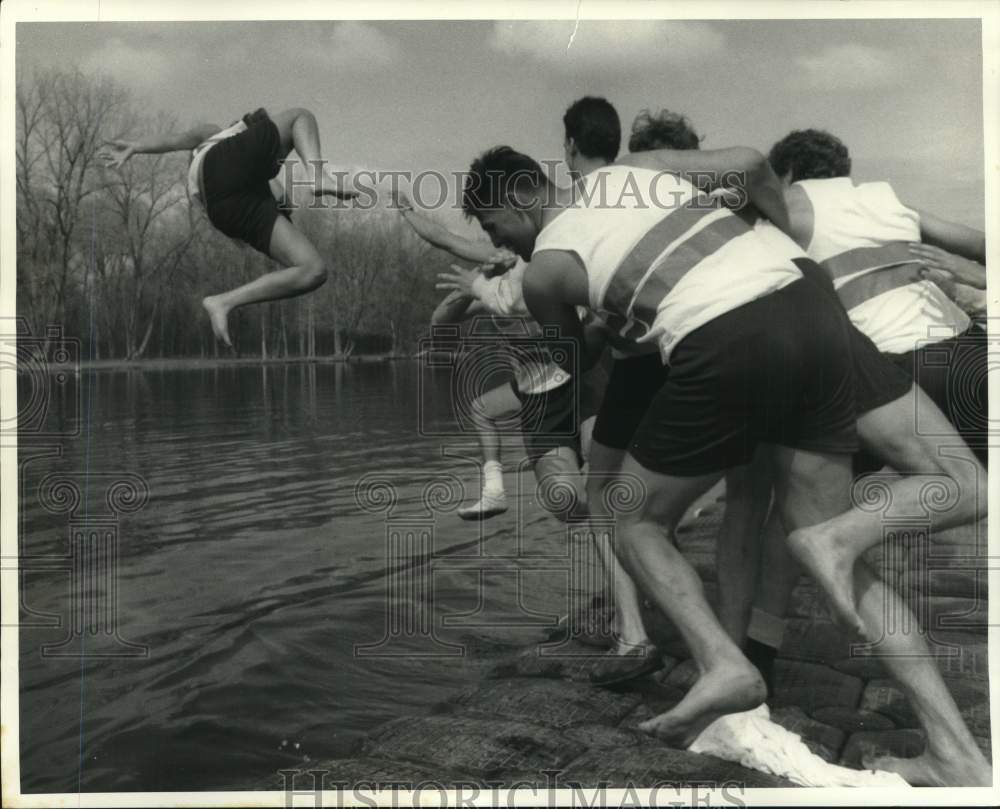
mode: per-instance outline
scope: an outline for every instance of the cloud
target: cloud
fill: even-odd
[[[401,49],[397,41],[384,34],[372,25],[364,22],[346,21],[335,25],[330,37],[330,43],[334,50],[330,54],[333,63],[339,66],[354,65],[384,67],[397,63],[401,54]]]
[[[709,24],[683,21],[626,21],[565,20],[547,21],[495,22],[488,44],[495,51],[516,57],[525,57],[557,70],[570,72],[581,70],[619,71],[660,65],[679,66],[708,59],[725,52],[725,36]]]
[[[799,57],[796,61],[799,71],[795,78],[797,84],[813,89],[826,91],[878,89],[894,85],[904,76],[905,66],[897,56],[886,50],[867,45],[850,43],[830,47],[813,54]]]
[[[110,39],[100,48],[87,55],[81,62],[80,68],[87,73],[108,75],[130,86],[143,90],[147,90],[161,82],[167,74],[175,71],[178,61],[176,55],[171,56],[155,48],[147,47],[135,47],[116,37]]]
[[[311,69],[335,69],[341,72],[357,72],[382,69],[400,63],[402,56],[402,49],[398,41],[382,32],[370,23],[354,21],[332,22],[269,24],[264,28],[251,27],[248,31],[248,40],[234,41],[230,36],[215,49],[227,66],[238,69],[246,66],[248,59],[273,58],[278,54],[290,69],[294,65]]]

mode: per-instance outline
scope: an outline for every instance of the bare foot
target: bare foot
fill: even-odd
[[[861,634],[864,628],[863,622],[856,610],[853,583],[853,566],[855,560],[839,549],[834,540],[809,529],[800,529],[788,535],[787,542],[789,550],[804,568],[814,577],[830,603],[834,620],[845,629]]]
[[[351,178],[342,175],[338,177],[324,175],[317,185],[313,189],[313,193],[316,197],[327,196],[331,196],[343,200],[347,200],[357,198],[360,194],[354,187]]]
[[[912,786],[957,787],[990,786],[992,782],[992,771],[990,765],[981,754],[973,757],[957,757],[947,762],[927,751],[919,756],[911,758],[903,758],[888,756],[865,758],[863,762],[865,768],[897,773]]]
[[[681,749],[686,749],[709,724],[723,715],[751,710],[761,704],[766,699],[766,688],[757,670],[746,661],[721,661],[703,674],[680,702],[672,709],[640,724],[639,729],[663,740],[672,746]]]
[[[212,328],[216,338],[222,342],[228,347],[232,348],[232,343],[228,331],[228,309],[221,304],[218,299],[219,296],[208,296],[202,300],[202,304],[209,316]]]

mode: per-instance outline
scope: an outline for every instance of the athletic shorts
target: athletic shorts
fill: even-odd
[[[580,405],[580,422],[596,416],[599,412],[608,386],[611,369],[613,362],[610,350],[605,350],[596,364],[582,375],[581,380]]]
[[[985,466],[988,454],[988,344],[986,331],[977,325],[973,325],[963,334],[901,354],[888,354],[884,355],[921,387],[941,410]]]
[[[526,394],[519,391],[514,381],[510,384],[521,405],[519,416],[523,437],[530,461],[534,464],[541,457],[557,447],[564,446],[572,448],[582,461],[579,424],[594,415],[600,407],[608,384],[607,366],[610,360],[610,352],[605,352],[597,363],[578,379],[572,377],[564,384],[542,394]]]
[[[287,211],[281,210],[269,186],[269,180],[278,174],[284,155],[278,128],[262,108],[243,117],[247,130],[212,145],[205,155],[202,166],[202,187],[206,212],[212,225],[226,235],[244,242],[268,256],[273,228],[279,214],[288,217]]]
[[[593,430],[593,440],[609,448],[623,451],[627,449],[654,396],[666,380],[668,368],[663,364],[659,351],[650,354],[614,360],[606,390]]]
[[[511,385],[521,405],[519,417],[523,438],[529,459],[533,465],[543,456],[554,449],[564,446],[572,449],[580,457],[580,442],[579,423],[580,419],[579,398],[579,386],[571,380],[544,393],[534,394],[520,392],[515,385]]]
[[[912,377],[902,372],[880,352],[872,341],[854,325],[850,324],[849,329],[855,376],[855,398],[858,415],[863,414],[896,400],[909,392],[912,385]],[[799,267],[805,278],[823,290],[843,308],[830,276],[820,265],[809,259],[797,259],[793,262]]]
[[[685,337],[672,352],[669,373],[652,400],[633,437],[628,451],[640,464],[654,472],[684,477],[714,473],[749,462],[759,441],[823,453],[852,454],[857,450],[855,385],[849,320],[842,306],[827,295],[816,295],[815,283],[803,278],[777,291],[743,305],[711,321]]]

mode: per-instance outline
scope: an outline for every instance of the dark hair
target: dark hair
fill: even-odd
[[[585,96],[574,102],[566,111],[563,117],[566,139],[572,138],[580,152],[585,156],[591,158],[601,158],[611,162],[618,156],[621,139],[621,128],[619,116],[611,103],[600,97]]]
[[[809,129],[793,131],[775,144],[771,149],[768,159],[777,176],[783,177],[790,172],[792,183],[800,180],[844,177],[850,175],[851,161],[847,147],[838,138],[823,130]]]
[[[664,109],[655,115],[645,108],[637,115],[632,124],[629,151],[635,153],[664,148],[683,150],[694,150],[699,149],[700,138],[689,120],[683,115]]]
[[[485,152],[474,160],[465,178],[462,199],[462,209],[466,216],[479,218],[481,213],[490,209],[498,209],[510,200],[513,193],[524,190],[537,189],[549,183],[541,166],[529,156],[518,152],[508,146],[497,146]]]

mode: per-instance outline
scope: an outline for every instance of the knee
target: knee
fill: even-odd
[[[538,482],[538,491],[540,501],[545,510],[564,523],[572,522],[585,514],[586,502],[586,493],[584,488],[573,476],[558,473],[540,476]]]
[[[592,477],[588,477],[585,487],[586,498],[592,513],[602,516],[608,516],[610,512],[608,507],[607,500],[608,480],[603,477],[598,478]]]
[[[481,397],[477,397],[470,402],[466,410],[466,414],[475,427],[486,427],[491,421],[488,414],[486,402]]]
[[[297,107],[299,108],[293,108],[288,112],[292,113],[295,122],[302,121],[316,125],[316,120],[315,115],[307,108]]]
[[[970,451],[970,460],[966,462],[956,462],[952,476],[958,488],[959,503],[965,503],[967,512],[970,519],[978,519],[986,516],[988,496],[987,475],[986,469]]]
[[[328,277],[328,269],[325,263],[321,258],[317,256],[301,265],[300,272],[301,281],[303,286],[306,290],[313,290],[323,285],[326,281]]]

